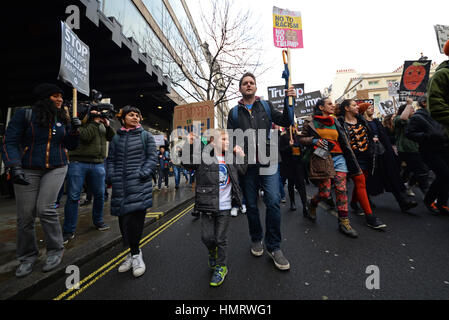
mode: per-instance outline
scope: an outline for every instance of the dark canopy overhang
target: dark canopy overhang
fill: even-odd
[[[56,1],[9,1],[2,10],[6,15],[6,39],[7,91],[6,104],[2,104],[1,108],[21,106],[32,105],[34,101],[32,94],[33,88],[38,84],[44,82],[58,83],[65,91],[65,98],[71,99],[71,91],[70,87],[57,81],[60,63],[61,45],[61,32],[60,21],[65,21],[69,15],[65,13],[67,6],[77,4],[81,11],[81,22],[80,29],[75,31],[79,38],[89,46],[91,55],[90,66],[90,87],[102,92],[104,97],[111,98],[111,102],[117,107],[133,105],[141,109],[148,125],[165,131],[170,128],[175,103],[166,96],[171,91],[170,80],[162,75],[162,70],[152,64],[151,58],[139,52],[138,46],[134,39],[125,37],[122,32],[122,26],[113,18],[106,17],[99,9],[99,2],[95,0],[60,0]],[[86,96],[79,94],[78,100],[88,100]]]

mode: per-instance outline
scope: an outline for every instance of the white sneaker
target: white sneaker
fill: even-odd
[[[132,263],[133,273],[134,277],[139,277],[143,275],[145,273],[146,267],[143,261],[142,252],[141,250],[140,253],[137,255],[132,256]]]
[[[231,210],[231,216],[234,217],[238,216],[237,208],[235,207],[234,206]]]
[[[244,214],[245,214],[247,210],[246,205],[243,204],[241,208],[241,212]]]
[[[131,254],[129,253],[126,257],[123,263],[119,266],[118,271],[119,272],[121,273],[129,271],[132,267],[132,262],[133,260]]]

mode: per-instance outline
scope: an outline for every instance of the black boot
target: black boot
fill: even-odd
[[[303,204],[303,216],[306,217],[309,215],[309,210],[307,202],[306,202],[304,203]]]
[[[359,215],[364,216],[362,215],[366,215],[365,214],[361,208],[359,206],[357,202],[350,202],[350,208],[351,208],[353,213]]]
[[[292,211],[296,211],[296,208],[295,201],[291,201],[290,210]]]
[[[329,209],[336,209],[336,205],[332,197],[332,196],[327,199],[323,201],[329,206]]]
[[[402,201],[404,202],[400,202],[399,205],[401,209],[402,212],[407,212],[409,210],[418,206],[418,203],[414,201]]]
[[[316,216],[317,206],[314,205],[312,201],[312,200],[309,201],[308,210],[308,215],[306,217],[313,221],[316,221],[317,217]]]

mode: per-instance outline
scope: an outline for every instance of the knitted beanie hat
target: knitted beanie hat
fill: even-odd
[[[48,83],[44,83],[39,85],[34,89],[33,94],[37,100],[40,100],[48,98],[52,95],[58,93],[64,94],[62,93],[64,93],[62,89],[56,85],[54,84]]]
[[[359,109],[359,114],[361,114],[365,113],[365,111],[372,105],[369,103],[362,103],[358,105]]]

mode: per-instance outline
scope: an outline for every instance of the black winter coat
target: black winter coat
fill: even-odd
[[[375,164],[374,171],[370,173],[366,183],[367,185],[367,191],[369,195],[378,195],[386,191],[391,192],[394,190],[404,191],[405,189],[400,177],[400,168],[399,164],[396,160],[395,154],[393,149],[387,132],[385,128],[378,119],[373,119],[372,123],[377,129],[379,133],[378,138],[384,147],[385,149],[384,154],[375,156]]]
[[[248,148],[248,144],[254,143],[259,147],[258,134],[258,130],[263,129],[268,131],[272,129],[272,124],[273,123],[283,127],[288,127],[293,123],[294,119],[293,108],[289,110],[289,108],[284,108],[282,113],[273,107],[271,102],[267,101],[270,111],[272,123],[271,122],[258,96],[253,105],[251,114],[246,108],[242,100],[239,101],[238,105],[231,109],[228,115],[227,129],[234,129],[232,130],[240,129],[244,132],[249,129],[255,129],[256,133],[255,137],[256,141],[252,142],[248,141],[248,137],[244,137],[244,145],[242,147],[246,155],[249,155]],[[233,119],[233,109],[238,108],[238,123],[235,123],[235,119]],[[267,157],[269,157],[269,141],[267,141]],[[233,145],[238,144],[235,140]]]
[[[193,155],[193,146],[190,147],[190,164],[182,163],[182,166],[189,170],[195,170],[195,211],[201,212],[216,213],[220,212],[219,207],[219,166],[218,162],[209,165],[200,160],[201,155],[197,154]],[[226,164],[227,169],[232,185],[231,198],[232,196],[232,207],[236,207],[240,208],[242,206],[243,194],[239,184],[239,175],[243,175],[246,173],[247,165],[237,165],[235,157],[234,158],[233,164]],[[203,145],[201,149],[205,149]],[[195,163],[202,163],[200,164],[193,164]]]
[[[436,152],[448,152],[449,148],[449,138],[443,125],[433,119],[427,109],[418,109],[410,119],[405,134],[409,139],[418,143],[420,152],[426,154]]]
[[[117,133],[118,137],[112,141],[109,147],[109,154],[107,160],[107,166],[108,182],[112,183],[111,214],[114,216],[122,216],[135,211],[144,211],[152,206],[152,182],[151,175],[155,171],[158,159],[155,141],[152,135],[147,131],[147,144],[145,152],[141,136],[144,129],[141,127],[134,130],[126,131],[120,129]]]
[[[302,160],[302,154],[303,150],[299,143],[299,135],[293,133],[294,142],[294,146],[300,148],[301,155],[293,155],[293,150],[291,145],[290,147],[290,133],[288,129],[287,132],[281,135],[279,139],[280,149],[280,153],[282,161],[280,164],[280,173],[282,177],[289,179],[293,179],[300,174],[304,175],[304,168]]]

